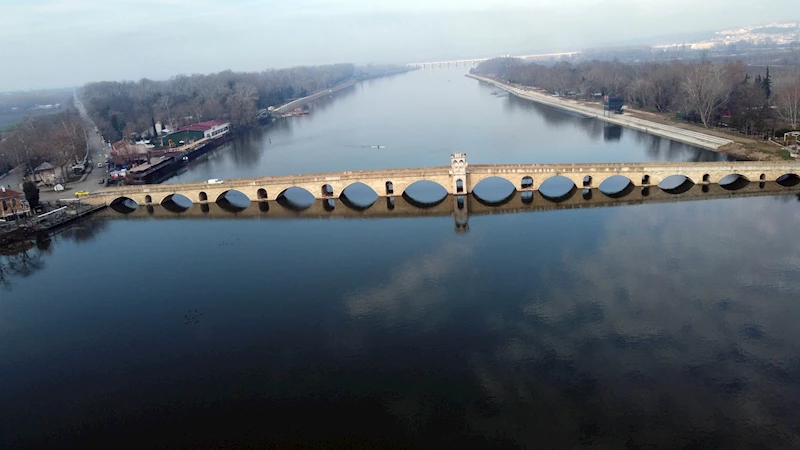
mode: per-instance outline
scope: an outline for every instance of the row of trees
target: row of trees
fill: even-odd
[[[24,165],[28,173],[32,172],[35,167],[46,161],[61,169],[62,173],[67,173],[70,166],[81,160],[85,156],[87,147],[87,131],[81,118],[76,109],[70,108],[59,113],[27,118],[22,122],[12,127],[3,134],[3,139],[0,143],[0,173],[4,172],[17,165]]]
[[[151,131],[156,120],[169,125],[174,129],[192,123],[206,120],[219,119],[229,120],[233,127],[248,127],[255,123],[258,110],[281,104],[339,84],[355,78],[365,78],[380,73],[386,73],[397,69],[390,67],[371,67],[357,68],[351,64],[338,64],[324,66],[300,67],[251,73],[226,71],[208,75],[177,75],[165,81],[143,79],[137,82],[98,82],[85,85],[79,93],[88,112],[103,135],[113,141]]]
[[[476,73],[495,76],[513,83],[537,87],[560,95],[594,100],[604,95],[624,97],[626,103],[637,108],[659,112],[682,112],[688,120],[700,122],[707,126],[722,123],[748,134],[761,134],[778,128],[778,120],[793,128],[800,126],[800,77],[797,73],[785,75],[776,83],[768,68],[763,73],[751,73],[754,69],[740,62],[715,63],[704,61],[694,63],[670,62],[634,65],[613,61],[586,61],[575,64],[560,62],[554,65],[529,64],[514,58],[497,58],[483,63],[475,69]]]

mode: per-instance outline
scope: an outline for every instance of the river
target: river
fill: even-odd
[[[800,334],[794,321],[800,314],[799,201],[795,190],[779,195],[469,216],[469,232],[455,232],[451,215],[387,218],[364,212],[337,219],[271,211],[200,214],[140,210],[129,215],[108,211],[0,260],[0,448],[228,446],[270,442],[278,446],[470,448],[720,448],[743,447],[796,448],[800,440]],[[315,104],[311,115],[280,121],[244,136],[194,162],[171,182],[279,174],[447,165],[452,151],[466,151],[469,163],[531,163],[725,159],[719,154],[569,115],[511,97],[492,95],[497,90],[463,77],[464,69],[441,69],[367,81]],[[501,182],[476,187],[487,197],[507,195]],[[361,191],[347,195],[368,203],[373,193]],[[415,195],[425,197],[433,187],[424,185]]]

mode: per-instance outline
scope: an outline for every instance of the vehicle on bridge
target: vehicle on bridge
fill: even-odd
[[[207,184],[220,184],[224,183],[224,180],[218,179],[209,179],[208,181],[207,179]]]

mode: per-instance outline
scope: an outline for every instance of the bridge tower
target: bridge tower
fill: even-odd
[[[465,195],[471,192],[468,165],[466,159],[466,153],[451,153],[451,167],[450,174],[452,182],[452,189],[450,193],[454,195]]]

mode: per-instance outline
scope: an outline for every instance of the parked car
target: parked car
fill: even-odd
[[[79,191],[75,192],[75,194],[76,197],[81,197],[89,195],[89,192],[87,191]]]
[[[206,182],[209,184],[222,184],[224,181],[220,179],[210,179]]]

